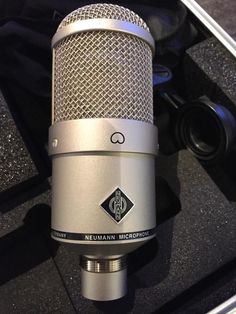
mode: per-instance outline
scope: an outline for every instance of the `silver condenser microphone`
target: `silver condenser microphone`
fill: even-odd
[[[127,268],[125,256],[155,236],[156,219],[155,214],[155,157],[158,148],[157,137],[157,129],[153,124],[152,67],[152,55],[154,51],[154,41],[145,22],[133,12],[126,8],[110,4],[92,4],[78,9],[66,16],[59,26],[52,40],[53,54],[53,80],[52,125],[49,133],[49,153],[52,157],[53,172],[52,177],[52,236],[55,240],[77,244],[81,256],[80,260],[82,287],[82,294],[87,298],[95,300],[109,300],[121,298],[126,292],[126,276]]]

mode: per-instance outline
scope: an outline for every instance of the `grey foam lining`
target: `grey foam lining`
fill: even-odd
[[[4,98],[0,90],[0,194],[6,192],[10,189],[15,187],[37,176],[38,172],[37,168],[27,148],[17,127],[8,107],[7,103]]]
[[[203,95],[207,95],[213,101],[222,103],[222,105],[228,105],[235,111],[236,97],[236,64],[235,59],[227,49],[215,38],[210,38],[199,43],[187,50],[184,61],[185,83],[185,87],[188,92],[190,99],[195,99]]]

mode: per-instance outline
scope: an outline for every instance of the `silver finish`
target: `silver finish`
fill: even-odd
[[[49,136],[49,155],[53,155],[60,154],[78,152],[121,152],[143,153],[157,155],[158,147],[158,143],[157,128],[152,124],[139,121],[123,119],[82,119],[78,120],[69,120],[56,123],[50,127]]]
[[[58,32],[62,28],[76,21],[81,20],[85,20],[102,18],[119,20],[122,21],[126,21],[134,24],[145,29],[145,30],[149,31],[147,24],[135,13],[127,8],[118,5],[103,3],[96,4],[92,4],[84,6],[73,11],[64,18],[58,28]]]
[[[89,272],[101,273],[114,272],[120,271],[125,268],[127,267],[126,260],[126,256],[124,256],[113,258],[112,257],[104,259],[95,258],[91,258],[83,255],[80,260],[80,266],[85,270]]]
[[[57,237],[51,236],[54,240],[66,243],[71,243],[76,244],[76,246],[81,255],[89,255],[94,258],[99,258],[103,259],[107,256],[128,254],[132,252],[140,247],[146,243],[146,242],[155,237],[155,235],[154,235],[140,239],[135,240],[124,243],[118,243],[110,241],[110,243],[95,242],[91,243],[92,242],[82,243],[77,243],[79,242],[75,240],[59,239]]]
[[[129,22],[116,20],[112,19],[104,19],[98,18],[100,19],[84,20],[78,21],[68,25],[60,29],[54,36],[52,40],[52,47],[55,48],[60,41],[69,36],[85,32],[100,31],[106,31],[119,32],[135,36],[140,39],[147,43],[150,47],[154,56],[155,50],[155,44],[154,40],[149,31],[145,30],[145,29],[134,24]]]
[[[138,120],[146,122],[153,123],[153,109],[152,72],[152,53],[148,44],[135,36],[124,33],[108,31],[93,31],[72,35],[65,38],[54,48],[54,58],[53,62],[54,66],[53,91],[54,95],[53,112],[54,122],[87,118],[118,118]]]
[[[234,39],[213,19],[195,0],[181,0],[184,5],[191,11],[212,33],[233,55],[235,58],[236,56],[236,43]]]
[[[52,182],[52,229],[63,232],[91,234],[125,233],[142,231],[155,228],[156,224],[155,195],[155,160],[154,156],[145,154],[116,152],[112,153],[107,152],[101,153],[97,152],[91,153],[76,153],[56,155],[53,156]],[[105,212],[101,205],[107,197],[112,194],[118,186],[124,192],[134,205],[122,221],[118,224]],[[97,245],[111,244],[115,245],[125,243],[141,242],[145,239],[128,239],[130,240],[108,241],[96,241],[92,244]],[[61,239],[61,241],[84,244],[91,244],[91,241],[74,241]],[[148,240],[156,235],[147,238]],[[102,253],[102,247],[99,252]]]
[[[209,314],[235,314],[236,312],[236,295],[234,296],[225,302],[214,309],[211,311],[207,313]]]
[[[110,256],[105,259],[97,259],[91,258],[87,256],[82,256],[80,262],[81,269],[82,295],[89,299],[100,301],[117,299],[123,297],[126,293],[127,288],[126,285],[127,280],[126,278],[127,274],[126,263],[126,256],[114,257]]]
[[[125,268],[119,271],[107,273],[101,273],[89,272],[81,268],[81,292],[84,297],[92,300],[99,301],[107,301],[122,298],[127,292],[127,269]]]
[[[52,105],[51,110],[52,124],[54,120],[54,98],[55,92],[54,94],[55,78],[55,69],[54,65],[55,55],[55,51],[56,50],[52,49],[52,63],[53,61],[52,70]]]
[[[157,151],[157,131],[153,124],[152,59],[152,49],[154,43],[145,22],[133,12],[120,6],[109,4],[94,4],[78,9],[67,16],[61,23],[53,40],[53,88],[52,121],[53,125],[50,129],[50,152],[53,166],[52,183],[52,227],[56,241],[76,243],[82,255],[81,268],[82,294],[87,298],[100,301],[117,299],[125,296],[127,270],[122,256],[134,250],[156,235],[151,232],[143,232],[156,228],[154,155]],[[118,188],[123,192],[133,205],[128,212],[121,220],[115,221],[112,217],[112,204],[105,210],[102,205]],[[87,236],[83,238],[83,234],[111,234],[119,235],[116,240],[98,237],[92,240]],[[131,235],[141,233],[141,238],[136,238]],[[74,235],[65,239],[65,233]],[[128,239],[119,236],[129,234]],[[60,234],[61,238],[56,237]]]

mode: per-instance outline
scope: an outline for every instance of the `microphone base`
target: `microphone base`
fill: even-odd
[[[84,297],[91,300],[98,301],[106,301],[118,299],[123,297],[127,292],[127,277],[126,256],[99,258],[94,257],[90,256],[81,256],[80,267],[81,265],[81,292]]]

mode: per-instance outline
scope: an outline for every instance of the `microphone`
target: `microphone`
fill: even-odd
[[[145,22],[137,15],[128,9],[117,5],[107,4],[92,4],[77,9],[64,18],[52,39],[53,57],[52,123],[49,132],[49,153],[52,157],[52,238],[58,241],[76,244],[80,253],[81,283],[81,291],[83,296],[89,299],[101,301],[122,298],[126,293],[127,270],[126,255],[139,247],[155,236],[156,221],[155,204],[155,158],[158,148],[157,129],[153,124],[152,59],[154,51],[154,41]]]

